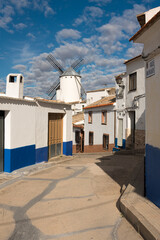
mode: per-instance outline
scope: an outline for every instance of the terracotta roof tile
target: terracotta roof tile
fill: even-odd
[[[115,87],[110,87],[112,88],[105,88],[99,89],[88,91],[87,92],[87,93],[96,92],[107,90],[108,91],[114,91],[115,89]]]
[[[112,105],[114,104],[116,100],[115,96],[108,96],[110,97],[105,97],[89,105],[85,107],[84,108],[84,109],[93,108],[99,107],[103,106]]]
[[[79,113],[78,113],[72,116],[72,123],[75,124],[76,122],[80,122],[80,121],[84,120],[84,114],[85,113],[81,112]]]

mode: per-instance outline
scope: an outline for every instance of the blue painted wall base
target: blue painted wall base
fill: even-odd
[[[48,147],[42,147],[44,148],[40,148],[36,149],[36,163],[39,163],[44,161],[47,162],[48,160]]]
[[[63,142],[63,154],[68,156],[72,156],[72,141],[68,141],[70,142]]]
[[[146,186],[146,194],[147,198],[160,208],[160,149],[147,144],[146,145],[146,149],[145,166],[145,170]]]
[[[118,148],[117,142],[119,141],[117,140],[119,139],[115,138],[115,147]]]
[[[118,148],[118,147],[124,149],[126,148],[126,140],[124,138],[122,141],[122,146],[120,147],[117,145],[118,141],[117,137],[116,139],[115,137],[115,147]]]
[[[13,149],[5,149],[4,152],[4,171],[7,172],[11,172],[19,168],[20,168],[34,164],[35,164],[35,145],[29,145],[31,146],[27,146]]]

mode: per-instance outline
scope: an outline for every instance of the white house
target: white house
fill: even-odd
[[[117,117],[117,122],[116,142],[118,147],[140,149],[145,149],[145,78],[144,61],[141,55],[138,56],[133,58],[125,62],[126,68],[126,73],[120,75],[116,77],[117,89],[116,107]]]
[[[72,102],[70,103],[72,106],[72,115],[77,115],[75,114],[79,113],[83,112],[83,108],[87,105],[85,100],[81,100],[80,98],[80,100],[76,102]]]
[[[108,151],[112,151],[113,147],[114,147],[115,131],[114,127],[115,125],[115,96],[108,96],[110,97],[105,97],[85,107],[84,108],[84,152],[97,152]]]
[[[47,100],[40,98],[31,98],[23,97],[23,88],[24,80],[22,74],[9,74],[7,78],[6,91],[6,96],[0,96],[0,134],[1,138],[0,143],[0,171],[10,172],[16,169],[43,161],[47,161],[54,156],[62,154],[68,155],[72,155],[72,115],[71,106],[62,102]]]
[[[87,101],[87,105],[92,104],[92,103],[97,101],[104,97],[111,96],[111,95],[115,95],[115,88],[113,87],[111,88],[107,88],[99,89],[95,90],[87,91],[86,96]]]
[[[142,19],[143,23],[141,29],[130,39],[136,43],[143,43],[144,47],[142,55],[145,62],[146,77],[145,81],[146,89],[146,151],[145,166],[146,188],[146,196],[160,208],[160,109],[159,105],[160,97],[160,6],[148,12],[141,14],[138,20]]]
[[[126,84],[126,73],[122,73],[115,77],[116,81],[116,108],[115,106],[116,112],[116,131],[115,146],[116,148],[114,149],[115,151],[119,149],[115,149],[117,148],[125,148],[126,146],[126,108],[125,110],[126,104],[126,90],[125,92]]]
[[[145,147],[145,78],[144,61],[141,55],[138,56],[129,60],[125,62],[126,68],[126,85],[125,89],[126,103],[126,147],[134,147],[135,149],[139,148],[144,149]]]

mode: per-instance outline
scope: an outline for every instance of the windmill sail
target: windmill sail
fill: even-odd
[[[46,59],[47,59],[50,64],[57,70],[58,70],[61,75],[64,71],[63,67],[59,64],[57,60],[50,54],[49,54]]]
[[[56,94],[56,90],[58,89],[60,85],[60,82],[59,77],[49,89],[47,92],[47,93],[51,98],[52,100]]]
[[[74,99],[76,95],[76,99],[79,98],[79,93],[80,91],[83,96],[85,93],[85,91],[81,84],[81,83],[79,80],[80,77],[78,73],[76,72],[79,67],[83,65],[84,61],[84,59],[80,58],[73,62],[71,66],[65,71],[64,69],[58,61],[54,58],[52,54],[49,54],[46,59],[47,59],[49,63],[53,66],[53,68],[59,72],[61,78],[68,78],[68,76],[74,76],[74,77],[78,83],[76,86],[75,92],[73,90],[74,94],[76,91],[76,94],[73,95],[73,97],[69,90],[69,92],[67,96],[67,99],[70,99],[71,97],[71,95]],[[60,87],[60,79],[59,77],[49,89],[47,92],[51,99],[53,99],[56,94],[56,92]],[[65,92],[66,90],[63,86],[63,91]],[[82,91],[80,90],[77,91],[78,88],[82,89]],[[71,84],[69,83],[67,82],[67,84]],[[79,84],[79,88],[78,86]],[[73,85],[74,87],[74,84]]]
[[[84,59],[80,58],[78,59],[73,63],[72,63],[71,67],[75,70],[76,70],[81,66],[83,65],[84,61]]]

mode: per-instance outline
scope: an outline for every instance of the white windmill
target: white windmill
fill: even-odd
[[[81,84],[81,77],[79,73],[75,71],[84,63],[84,59],[79,59],[74,62],[70,67],[65,70],[64,69],[60,64],[53,56],[54,55],[49,54],[46,59],[48,60],[48,61],[60,74],[59,78],[57,79],[47,92],[47,93],[52,100],[56,94],[56,99],[59,100],[66,102],[71,102],[69,103],[75,102],[79,102],[81,98],[81,96],[85,94],[85,91]]]

